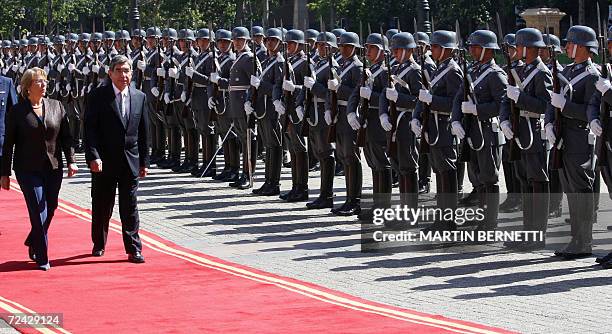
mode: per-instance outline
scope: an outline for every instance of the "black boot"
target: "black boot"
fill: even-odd
[[[261,192],[260,195],[265,196],[275,196],[279,195],[280,191],[280,178],[282,162],[283,152],[282,147],[274,147],[270,149],[271,153],[270,158],[270,167],[268,187]]]
[[[243,153],[243,169],[245,178],[243,180],[237,187],[239,189],[245,190],[253,187],[251,176],[253,175],[256,168],[257,158],[254,152],[257,152],[258,147],[258,143],[257,138],[252,137],[250,143],[247,143],[247,145],[251,145],[251,160],[250,162],[251,168],[249,169],[247,157],[246,152],[246,147],[244,148]],[[252,130],[247,129],[248,132]]]
[[[380,183],[381,172],[372,169],[372,184],[373,188],[372,203],[370,208],[364,209],[358,214],[358,219],[362,221],[372,221],[374,209],[378,208],[377,203],[377,197],[380,196],[380,187],[381,181]]]
[[[296,188],[292,195],[287,198],[287,202],[295,202],[304,201],[308,200],[309,196],[308,180],[309,164],[309,158],[307,152],[296,152],[295,157],[295,162],[297,178],[296,177],[297,184]]]
[[[315,201],[307,203],[306,206],[309,209],[316,209],[333,208],[333,181],[335,174],[335,160],[333,156],[330,156],[320,161],[321,174],[321,178],[320,195]]]
[[[255,194],[259,195],[260,194],[269,187],[269,183],[271,167],[270,167],[272,160],[271,162],[272,149],[268,148],[265,149],[264,170],[264,182],[259,188],[255,189],[253,189],[252,193]]]
[[[291,159],[290,163],[291,171],[292,182],[291,185],[292,185],[291,189],[287,192],[280,195],[279,198],[283,200],[287,200],[293,193],[296,189],[297,185],[299,182],[297,180],[298,176],[296,170],[296,158],[294,153],[290,151]]]
[[[224,163],[224,167],[220,174],[218,174],[212,177],[213,180],[225,182],[228,174],[232,168],[231,163],[231,158],[230,149],[228,148],[229,144],[229,138],[222,146],[224,153],[223,157]]]
[[[332,213],[342,216],[347,216],[358,215],[361,210],[360,204],[362,185],[362,170],[360,161],[357,161],[345,166],[345,173],[347,189],[347,200],[339,209],[332,209]]]
[[[574,234],[572,240],[575,243],[570,242],[571,248],[569,244],[565,251],[562,255],[565,260],[570,260],[587,257],[592,254],[592,237],[594,210],[594,197],[592,189],[584,189],[578,193],[574,194],[575,198],[575,212],[578,214],[574,217],[571,217],[572,227]]]
[[[523,251],[531,251],[543,249],[545,246],[545,238],[547,227],[548,214],[549,210],[548,206],[550,202],[550,198],[549,182],[533,182],[532,185],[531,211],[532,211],[531,218],[531,224],[529,228],[530,231],[541,231],[543,235],[543,240],[527,240],[518,248]],[[523,208],[528,204],[524,204]]]
[[[457,206],[457,174],[456,170],[451,170],[449,171],[440,173],[436,175],[436,179],[440,180],[437,184],[437,206],[443,210],[449,209],[454,211]],[[422,230],[425,232],[432,231],[449,231],[456,230],[457,225],[455,224],[454,220],[446,220],[442,219],[437,220],[430,226]]]
[[[478,204],[479,202],[479,193],[484,189],[484,185],[479,185],[481,186],[474,187],[471,193],[468,195],[464,197],[459,200],[459,205],[462,206],[474,206]]]
[[[499,186],[496,184],[489,184],[482,188],[481,199],[482,207],[486,206],[484,214],[484,220],[478,225],[477,230],[484,231],[488,231],[495,230],[497,226],[498,222],[497,220],[499,211]]]

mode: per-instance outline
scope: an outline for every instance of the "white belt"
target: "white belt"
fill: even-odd
[[[451,113],[449,112],[443,112],[431,110],[432,113],[445,116],[451,116]]]
[[[325,99],[318,98],[314,98],[314,102],[317,103],[325,103]],[[612,113],[611,114],[612,116]]]
[[[205,88],[208,86],[203,84],[197,83],[193,83],[193,86],[199,88]]]
[[[151,77],[144,76],[143,78],[146,80],[150,80],[153,78]]]
[[[396,110],[400,112],[411,112],[414,110],[412,109],[400,107],[397,107]]]
[[[337,103],[337,105],[342,106],[346,106],[348,105],[348,101],[342,100],[338,100]]]
[[[247,90],[252,86],[248,85],[243,85],[245,86],[229,86],[229,89],[228,89],[230,92],[235,91],[243,91]]]
[[[535,113],[524,110],[520,110],[520,116],[530,118],[539,119],[544,117],[544,114]]]

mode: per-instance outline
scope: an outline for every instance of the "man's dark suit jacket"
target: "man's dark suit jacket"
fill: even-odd
[[[148,110],[145,94],[133,87],[129,87],[130,103],[129,119],[127,125],[119,109],[112,83],[94,89],[88,96],[85,113],[85,137],[86,159],[87,163],[97,159],[102,160],[103,171],[113,173],[120,173],[127,165],[134,176],[138,175],[140,167],[149,167],[148,136],[149,127],[148,122]]]
[[[56,169],[63,167],[61,155],[63,151],[67,164],[76,162],[72,145],[72,138],[67,114],[62,104],[56,100],[43,98],[43,102],[45,114],[43,123],[36,115],[29,100],[24,100],[12,107],[6,116],[6,129],[1,171],[3,176],[9,176],[11,172],[11,163],[14,170],[33,172],[43,171],[50,167]]]
[[[13,83],[11,79],[7,77],[0,76],[0,157],[2,156],[5,133],[5,116],[7,112],[13,105],[17,104],[17,97],[15,89]]]

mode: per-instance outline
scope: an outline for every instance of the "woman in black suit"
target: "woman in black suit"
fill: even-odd
[[[21,78],[21,101],[6,114],[6,126],[2,160],[0,184],[2,188],[8,190],[10,186],[11,165],[14,171],[27,205],[31,226],[31,231],[24,244],[28,247],[30,258],[35,261],[41,270],[49,270],[50,266],[47,255],[47,232],[58,203],[58,197],[62,181],[63,163],[61,155],[63,153],[68,165],[68,177],[73,176],[78,170],[75,160],[67,114],[60,101],[44,98],[48,82],[45,71],[36,67],[26,71]]]

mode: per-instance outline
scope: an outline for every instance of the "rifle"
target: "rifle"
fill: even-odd
[[[290,117],[291,114],[295,114],[295,100],[292,92],[287,91],[283,90],[283,100],[286,109],[284,123],[284,128],[287,133],[289,132],[289,129],[292,125]],[[283,56],[285,60],[283,70],[284,80],[290,81],[291,79],[290,67],[288,55],[287,50],[287,44],[284,44],[284,33],[282,29],[282,21],[281,24],[281,32],[283,41],[281,41],[282,45],[281,44]]]
[[[253,50],[252,69],[252,75],[256,76],[258,73],[258,59],[255,53],[255,48],[256,46],[253,40],[251,42]],[[250,101],[253,108],[255,108],[257,104],[258,89],[253,86],[250,86]],[[247,128],[251,130],[255,130],[255,115],[251,114],[248,118],[247,123]],[[249,145],[251,144],[246,144]]]
[[[419,153],[424,154],[430,153],[430,144],[428,141],[429,125],[429,121],[431,113],[430,105],[427,103],[422,103],[422,123],[420,144]],[[425,54],[420,47],[417,50],[417,56],[419,60],[420,69],[421,73],[421,82],[423,87],[428,90],[431,90],[431,84],[427,78],[425,71]]]
[[[357,132],[356,141],[358,147],[365,147],[366,135],[366,130],[364,127],[367,114],[369,110],[369,100],[362,97],[360,97],[359,108],[359,119],[360,127]],[[363,65],[362,70],[362,74],[360,86],[365,88],[368,84],[368,68],[366,65],[366,48],[361,48],[361,55]],[[360,35],[359,36],[362,41],[363,39],[362,24],[360,20],[359,31]],[[380,37],[384,39],[384,35]]]
[[[303,110],[304,114],[304,118],[302,122],[301,133],[299,134],[303,137],[309,137],[309,129],[310,125],[307,120],[312,103],[313,99],[313,95],[311,90],[305,87],[302,88],[305,90],[305,97]],[[307,42],[306,47],[307,67],[306,74],[307,78],[312,76],[310,46]]]
[[[174,68],[174,44],[170,42],[170,55],[169,60],[166,66],[164,81],[166,80],[170,80],[169,83],[170,87],[169,88],[169,95],[171,100],[174,99],[175,81],[175,79],[169,76],[169,70],[170,68]],[[172,115],[172,110],[173,109],[168,106],[166,106],[165,114],[168,115],[166,116]],[[162,92],[160,92],[160,97],[162,94]]]
[[[463,96],[462,101],[468,101],[471,94],[470,83],[468,77],[468,73],[466,55],[466,51],[463,47],[463,42],[460,34],[458,21],[456,21],[456,35],[459,42],[459,47],[457,50],[457,56],[462,70],[462,74]],[[463,117],[462,124],[465,131],[466,135],[461,145],[460,154],[460,162],[469,162],[470,160],[471,147],[469,145],[468,139],[467,137],[469,134],[473,117],[473,115],[469,114],[464,114]]]
[[[602,93],[600,104],[600,117],[602,129],[602,133],[599,140],[597,141],[596,152],[600,166],[609,167],[607,156],[608,152],[606,141],[608,134],[609,107],[606,103]],[[598,25],[598,34],[599,44],[601,48],[601,61],[600,63],[602,71],[602,77],[608,79],[609,75],[608,70],[607,47],[606,48],[607,42],[602,33],[602,27],[599,3],[597,3]]]
[[[557,140],[553,145],[550,152],[551,168],[553,170],[557,170],[562,168],[562,152],[563,140],[561,135],[562,133],[562,116],[560,108],[555,108],[555,119],[553,125],[554,132],[557,136]],[[558,75],[559,75],[557,67],[557,59],[556,54],[554,50],[554,46],[549,46],[550,59],[553,65],[552,70],[553,92],[558,94],[561,90],[560,81]]]
[[[216,42],[213,37],[212,27],[212,23],[209,23],[209,51],[212,55],[211,68],[210,73],[216,72],[220,74],[221,70],[219,67],[216,50]],[[217,83],[211,82],[212,86],[212,92],[211,96],[215,102],[215,106],[218,102],[216,101],[219,93],[219,87]],[[210,110],[209,121],[213,122],[217,121],[217,110]]]
[[[387,147],[389,155],[393,158],[397,159],[397,143],[393,139],[395,133],[397,129],[397,121],[398,115],[396,102],[388,99],[389,115],[390,121],[392,128],[390,132],[387,136]],[[384,63],[387,70],[386,72],[387,76],[387,88],[394,88],[394,83],[392,77],[390,63],[390,56],[388,52],[385,52],[384,59]]]
[[[140,90],[142,90],[145,72],[144,74],[144,70],[139,70],[139,74],[137,77],[136,87]],[[142,61],[146,62],[146,55],[144,51],[144,47],[145,41],[144,39],[141,39],[140,49],[139,54],[140,52],[140,59],[142,59]]]
[[[182,112],[182,117],[185,117],[184,118],[188,116],[188,109],[189,111],[188,102],[190,101],[192,93],[193,87],[193,81],[191,77],[186,76],[187,80],[186,100],[185,101]],[[187,57],[187,67],[193,67],[192,50],[191,44],[187,47],[189,51]]]
[[[330,90],[330,106],[331,118],[332,122],[329,126],[328,135],[327,139],[328,143],[334,143],[336,140],[336,128],[335,119],[337,118],[338,110],[338,99],[337,92],[333,90]],[[337,76],[333,67],[333,56],[332,51],[330,46],[326,46],[327,50],[326,54],[328,63],[328,80],[334,79]],[[327,38],[327,36],[324,37]]]
[[[156,105],[156,110],[160,110],[160,104],[163,99],[163,96],[165,81],[158,77],[157,80],[157,86],[159,93],[158,100],[157,98]],[[161,45],[162,41],[158,38],[156,46],[158,54],[157,55],[157,61],[156,68],[162,68],[162,52]]]
[[[509,157],[510,161],[517,161],[521,159],[521,149],[518,144],[520,115],[520,109],[516,107],[514,100],[509,99],[510,116],[512,131],[515,137],[510,142],[510,146]],[[516,86],[516,82],[511,70],[512,70],[512,61],[509,52],[509,45],[505,41],[502,45],[502,51],[506,62],[506,66],[505,70],[509,85]],[[498,32],[501,41],[503,39],[503,35],[499,13],[496,13]]]

